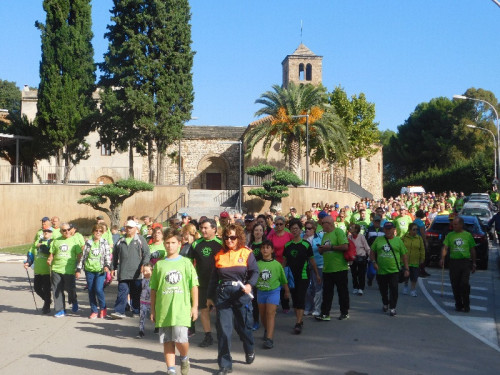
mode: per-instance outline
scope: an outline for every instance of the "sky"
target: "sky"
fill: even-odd
[[[246,126],[257,118],[253,115],[261,107],[254,101],[275,84],[282,84],[281,61],[303,43],[317,55],[323,56],[323,84],[331,91],[337,86],[342,86],[349,96],[364,93],[368,101],[374,103],[380,130],[397,130],[397,126],[403,124],[418,104],[442,96],[450,98],[455,94],[462,94],[470,87],[487,89],[500,98],[500,21],[500,9],[492,0],[356,0],[191,0],[192,49],[196,51],[193,70],[193,80],[195,95],[192,125]],[[15,82],[20,88],[25,84],[36,87],[39,82],[39,64],[41,57],[40,32],[34,27],[35,21],[46,22],[41,0],[0,0],[0,79]],[[95,62],[101,62],[109,42],[103,37],[109,22],[113,0],[92,0]]]

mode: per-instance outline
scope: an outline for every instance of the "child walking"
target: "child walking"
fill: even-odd
[[[152,273],[153,267],[152,263],[149,263],[143,266],[143,270],[142,289],[140,299],[140,310],[139,329],[138,338],[143,338],[145,334],[144,332],[145,322],[146,318],[151,316],[151,294],[150,281]]]
[[[159,329],[159,337],[164,349],[165,360],[167,367],[167,375],[176,375],[175,360],[175,349],[179,352],[181,363],[181,375],[187,375],[190,367],[188,355],[189,346],[188,337],[188,328],[191,324],[191,320],[196,320],[198,315],[198,277],[193,265],[189,259],[179,255],[182,241],[182,236],[178,230],[171,228],[166,231],[164,237],[164,244],[166,252],[165,259],[158,261],[153,270],[150,281],[151,295],[151,318]]]
[[[273,256],[274,248],[271,240],[264,240],[261,245],[260,251],[263,258],[257,262],[259,270],[259,278],[256,285],[258,292],[257,297],[261,321],[265,329],[264,334],[264,342],[263,347],[268,350],[274,347],[273,338],[275,323],[275,317],[277,308],[280,303],[280,291],[283,286],[285,298],[289,298],[290,293],[287,280],[282,266]]]

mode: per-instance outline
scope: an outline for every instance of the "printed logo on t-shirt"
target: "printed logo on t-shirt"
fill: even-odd
[[[261,279],[264,281],[270,280],[272,276],[272,274],[270,270],[264,269],[266,270],[262,270],[260,274]]]
[[[243,258],[240,257],[238,260],[238,263],[243,263],[244,262]]]
[[[212,249],[210,247],[206,247],[201,250],[201,254],[206,257],[210,256],[212,252]]]
[[[167,274],[165,279],[166,279],[167,282],[174,285],[180,282],[182,278],[182,274],[178,271],[176,270],[172,270]]]
[[[294,257],[296,257],[298,254],[298,250],[293,250],[289,253]]]
[[[67,244],[62,244],[59,248],[60,251],[64,252],[68,251],[69,248]]]
[[[407,226],[406,221],[400,221],[400,226],[402,227],[406,227]]]
[[[101,249],[97,248],[93,248],[92,251],[92,255],[94,256],[98,256],[100,251],[99,250]]]
[[[462,238],[456,238],[454,242],[455,246],[459,247],[463,246],[464,242]]]
[[[390,245],[389,247],[389,244],[385,244],[382,249],[384,250],[382,251],[389,252],[391,251]]]

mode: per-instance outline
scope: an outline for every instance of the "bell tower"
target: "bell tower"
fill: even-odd
[[[282,62],[282,68],[283,76],[282,87],[286,88],[290,82],[294,82],[296,84],[309,84],[318,85],[322,83],[322,56],[315,55],[308,47],[301,43],[295,51],[291,55],[287,55]]]

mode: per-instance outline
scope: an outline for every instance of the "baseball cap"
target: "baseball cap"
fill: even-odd
[[[394,228],[394,224],[391,222],[386,222],[383,227],[385,229],[392,229]]]
[[[99,220],[104,220],[104,217],[101,215],[99,215],[99,217],[98,215],[96,219]]]
[[[181,219],[182,218],[190,216],[186,213],[182,213],[181,215]]]
[[[53,228],[51,227],[50,227],[46,229],[43,229],[43,232],[53,232]]]
[[[324,211],[320,211],[318,214],[318,218],[321,219],[322,219],[328,216],[328,215],[329,214]]]
[[[219,216],[221,217],[219,218],[229,218],[229,213],[226,211],[222,211],[224,212],[221,212]]]
[[[373,218],[373,221],[381,221],[381,216],[377,215],[376,214]]]
[[[294,207],[290,207],[290,211],[296,211],[296,208]]]
[[[49,217],[43,217],[41,220],[42,222],[49,221],[50,221]]]
[[[253,221],[255,219],[253,215],[249,214],[247,214],[244,219],[246,220],[244,221]]]
[[[133,220],[129,220],[127,221],[125,226],[128,227],[137,227],[137,223]]]
[[[159,228],[163,228],[162,224],[160,223],[153,223],[152,225],[152,229]]]

